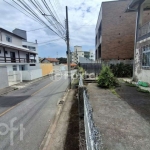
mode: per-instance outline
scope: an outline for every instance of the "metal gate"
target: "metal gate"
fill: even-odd
[[[97,75],[100,73],[101,68],[101,64],[99,63],[80,63],[79,66],[83,68],[87,73],[93,73]]]

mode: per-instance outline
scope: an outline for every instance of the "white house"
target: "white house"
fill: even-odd
[[[27,39],[18,35],[14,33],[8,31],[2,28],[0,28],[0,66],[5,66],[7,67],[8,77],[8,81],[11,82],[10,85],[18,82],[22,82],[22,80],[29,80],[37,78],[42,76],[42,72],[38,63],[37,62],[37,52],[36,50],[34,51],[26,47],[23,47],[23,44],[26,44],[28,42],[22,42]],[[24,78],[24,74],[26,74],[26,78]],[[27,79],[27,74],[28,74],[29,77]],[[31,69],[32,71],[32,76],[31,73]],[[27,73],[25,72],[29,72]],[[34,73],[35,72],[37,73]]]
[[[71,58],[72,60],[71,61],[77,64],[79,63],[81,59],[84,60],[82,59],[86,60],[89,59],[90,63],[92,61],[94,61],[94,51],[93,50],[87,51],[82,51],[82,46],[74,46],[74,52],[71,53]]]
[[[136,29],[135,40],[134,60],[134,79],[143,81],[144,82],[148,82],[150,85],[150,20],[149,18],[149,22],[145,22],[143,15],[144,17],[143,12],[147,10],[150,10],[150,1],[148,0],[132,0],[130,5],[128,7],[126,11],[126,12],[130,12],[137,11]],[[150,19],[149,12],[147,12],[147,13],[147,18],[149,17]]]

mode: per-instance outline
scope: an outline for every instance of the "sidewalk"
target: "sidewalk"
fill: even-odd
[[[118,95],[115,95],[109,90],[99,88],[96,83],[90,83],[87,87],[91,105],[93,109],[93,117],[96,125],[100,131],[102,138],[103,145],[104,149],[111,150],[150,150],[150,115],[150,95],[142,93],[136,91],[135,87],[128,87],[124,84],[120,87],[117,90]],[[120,96],[122,98],[119,98],[119,94]]]
[[[21,82],[17,84],[11,86],[1,89],[0,90],[0,95],[6,94],[12,91],[23,88],[33,83],[43,79],[48,78],[48,76],[44,76],[44,77],[39,78],[31,81]]]

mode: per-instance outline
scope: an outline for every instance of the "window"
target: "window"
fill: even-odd
[[[5,54],[8,54],[7,50],[6,52],[5,50]]]
[[[11,66],[13,67],[13,71],[17,71],[17,66],[15,65]]]
[[[24,44],[23,47],[27,48],[26,44],[25,46]]]
[[[150,45],[147,45],[142,47],[143,56],[142,61],[142,65],[145,67],[150,67]]]
[[[1,54],[1,49],[0,52]]]
[[[34,64],[30,64],[30,66],[37,66]]]
[[[12,37],[7,35],[6,36],[6,41],[8,42],[12,42]]]
[[[29,46],[28,45],[28,49],[35,51],[35,47]]]

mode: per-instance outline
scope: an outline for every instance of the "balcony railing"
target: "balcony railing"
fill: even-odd
[[[149,22],[145,24],[140,28],[139,29],[139,37],[141,37],[149,33],[150,33],[150,22]]]
[[[20,58],[6,57],[0,56],[0,63],[36,63],[36,60],[34,59]]]

